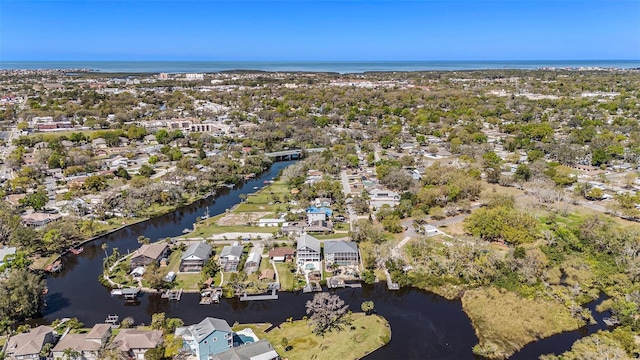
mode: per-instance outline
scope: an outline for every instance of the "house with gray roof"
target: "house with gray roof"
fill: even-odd
[[[180,272],[200,272],[205,263],[209,260],[212,251],[212,247],[205,242],[199,242],[190,245],[181,257],[181,261],[179,269]]]
[[[233,271],[237,271],[238,265],[244,249],[244,247],[239,245],[235,245],[231,246],[225,246],[220,254],[218,261],[222,269],[227,272]]]
[[[321,262],[321,248],[319,240],[308,234],[304,233],[296,238],[297,246],[297,259],[296,263],[301,266],[308,262]]]
[[[342,266],[349,265],[358,265],[359,262],[358,249],[356,242],[339,241],[326,241],[324,244],[324,248],[325,260],[327,265],[334,264]]]
[[[222,319],[207,317],[199,323],[189,326],[176,328],[175,335],[182,337],[184,343],[182,348],[199,360],[210,360],[212,356],[223,352],[233,347],[233,331],[227,322]]]
[[[231,348],[221,353],[215,355],[210,359],[215,360],[278,360],[280,359],[279,355],[267,340],[262,340],[255,342],[251,342],[241,346]]]
[[[38,326],[27,333],[23,333],[12,336],[6,345],[5,352],[6,359],[16,360],[19,359],[41,359],[40,353],[45,344],[54,342],[53,328],[46,326]]]
[[[249,274],[256,272],[260,266],[262,256],[263,248],[262,246],[254,246],[249,254],[245,264],[244,270]]]

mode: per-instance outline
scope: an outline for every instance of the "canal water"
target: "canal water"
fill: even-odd
[[[279,323],[290,317],[300,320],[305,314],[305,302],[311,298],[311,294],[279,292],[279,300],[240,302],[236,299],[223,300],[219,305],[198,305],[199,294],[183,294],[181,302],[171,302],[156,295],[143,294],[137,303],[132,305],[117,297],[111,297],[110,291],[98,282],[105,254],[101,247],[103,243],[108,244],[108,252],[117,247],[121,254],[136,250],[140,245],[136,239],[141,235],[156,241],[162,238],[180,236],[183,229],[192,227],[196,217],[203,215],[208,206],[211,217],[217,215],[241,201],[239,195],[255,192],[255,187],[262,187],[265,180],[269,180],[293,162],[276,162],[268,171],[236,188],[221,190],[215,199],[205,199],[165,215],[123,229],[84,245],[84,252],[78,256],[70,255],[63,257],[63,272],[48,276],[48,293],[42,321],[51,321],[58,318],[75,317],[89,326],[104,321],[108,314],[117,314],[122,318],[132,316],[136,323],[149,323],[153,313],[164,312],[170,317],[180,317],[188,324],[198,322],[207,316],[223,318],[230,323],[266,322]],[[473,359],[472,346],[478,342],[468,318],[462,309],[460,301],[450,301],[425,291],[411,288],[398,291],[387,291],[383,283],[373,285],[366,285],[359,289],[342,289],[335,292],[355,311],[360,311],[360,304],[366,300],[374,301],[376,312],[388,320],[392,329],[392,340],[387,346],[369,355],[366,359]],[[533,359],[542,354],[568,350],[575,340],[602,327],[592,326],[578,331],[564,333],[530,344],[514,357],[520,359]]]

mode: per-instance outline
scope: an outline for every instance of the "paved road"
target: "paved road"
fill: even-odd
[[[11,180],[14,178],[14,173],[12,169],[8,165],[6,162],[7,157],[17,148],[13,144],[13,139],[18,137],[17,129],[16,131],[15,129],[10,132],[7,142],[8,146],[4,147],[0,150],[0,156],[4,161],[2,165],[0,165],[0,179],[4,179]]]
[[[348,176],[346,170],[342,170],[341,173],[341,179],[343,190],[345,197],[352,193],[349,185]]]

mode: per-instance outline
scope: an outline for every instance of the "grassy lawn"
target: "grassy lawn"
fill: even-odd
[[[172,289],[195,290],[199,290],[199,284],[202,280],[202,275],[199,273],[182,273],[178,274],[174,282],[173,281]]]
[[[166,273],[174,271],[172,272],[178,273],[179,269],[179,266],[181,261],[182,251],[178,250],[174,250],[170,255],[168,260],[168,264],[166,268]]]
[[[324,337],[313,334],[305,319],[284,323],[267,333],[263,332],[272,324],[250,324],[233,326],[235,331],[247,328],[251,328],[260,339],[267,339],[280,355],[291,360],[302,359],[338,359],[345,360],[362,358],[388,343],[391,337],[391,330],[386,319],[377,315],[371,315],[367,316],[362,313],[355,313],[351,315],[352,322],[350,326],[346,326],[343,331],[327,333]],[[283,337],[287,339],[291,350],[285,351],[281,344]]]
[[[58,254],[52,254],[52,255],[45,257],[41,257],[39,256],[35,257],[31,257],[32,263],[29,267],[35,270],[44,270],[48,265],[53,263],[59,256]]]
[[[506,358],[530,342],[562,332],[576,329],[584,325],[584,322],[572,317],[569,310],[562,304],[548,300],[523,298],[515,293],[493,288],[483,288],[467,291],[462,298],[463,308],[470,318],[480,342],[474,348],[474,353],[490,358]]]
[[[287,264],[283,263],[275,263],[279,278],[282,291],[292,291],[301,287],[304,286],[304,281],[295,285],[295,274],[290,272]]]
[[[335,234],[323,235],[314,235],[314,237],[320,240],[330,240],[337,239],[348,238],[349,234],[347,233],[333,233]]]
[[[195,231],[181,236],[184,237],[199,237],[206,238],[216,234],[220,234],[232,232],[247,233],[260,233],[271,234],[278,230],[275,228],[264,227],[242,226],[219,226],[213,223],[209,225],[198,225]],[[233,238],[228,240],[234,240]]]

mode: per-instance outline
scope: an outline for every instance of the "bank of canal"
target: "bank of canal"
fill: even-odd
[[[261,322],[280,323],[291,317],[299,319],[305,316],[305,302],[311,298],[311,294],[280,292],[279,300],[267,301],[241,302],[236,299],[227,299],[216,305],[199,305],[199,294],[184,294],[180,302],[171,302],[155,294],[144,294],[135,305],[127,304],[120,298],[110,296],[110,291],[99,283],[104,255],[101,245],[107,242],[109,249],[117,248],[123,254],[139,248],[138,236],[142,235],[156,241],[162,238],[179,236],[184,228],[191,227],[198,216],[202,216],[208,207],[211,216],[218,215],[241,201],[239,195],[254,192],[254,187],[262,187],[264,181],[274,177],[292,162],[276,162],[266,173],[233,189],[222,189],[215,199],[205,199],[165,215],[139,223],[104,236],[84,246],[84,252],[77,256],[68,254],[62,258],[63,271],[48,277],[48,292],[43,320],[51,321],[57,318],[76,317],[88,326],[103,321],[110,314],[117,314],[121,318],[132,316],[137,323],[149,323],[153,313],[164,312],[169,316],[182,318],[187,324],[198,322],[207,316],[224,318],[229,322],[252,323]],[[359,311],[361,302],[367,300],[374,300],[376,312],[387,319],[392,329],[392,340],[388,345],[368,356],[367,359],[473,359],[472,347],[478,342],[468,317],[463,311],[460,301],[450,301],[425,291],[411,288],[398,291],[386,291],[384,283],[336,291],[354,311]],[[541,354],[568,350],[576,339],[597,328],[593,327],[561,334],[526,346],[521,353],[515,355],[520,358],[536,358]]]

